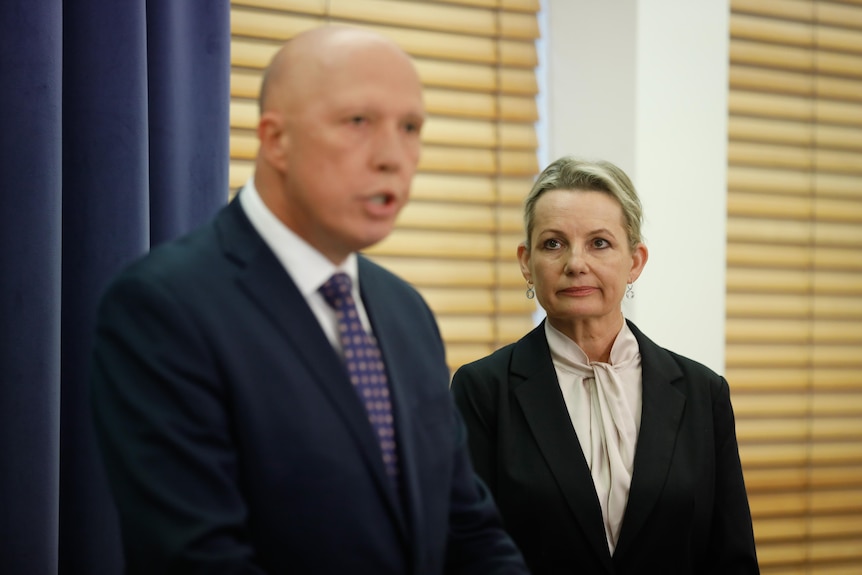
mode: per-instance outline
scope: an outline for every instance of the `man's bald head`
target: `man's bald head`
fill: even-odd
[[[337,265],[351,254],[382,240],[391,230],[399,212],[407,202],[412,178],[417,168],[421,151],[420,133],[425,120],[421,81],[410,57],[393,42],[371,31],[341,26],[326,26],[302,33],[286,44],[274,57],[268,69],[262,91],[258,136],[260,143],[255,168],[255,185],[266,206],[290,229]]]
[[[273,110],[280,110],[285,100],[291,101],[293,94],[314,81],[319,74],[324,74],[341,59],[348,57],[356,51],[375,47],[388,50],[395,54],[399,54],[409,66],[413,67],[410,57],[396,44],[384,36],[368,30],[339,25],[328,25],[302,32],[283,45],[273,57],[264,73],[259,98],[260,113]]]

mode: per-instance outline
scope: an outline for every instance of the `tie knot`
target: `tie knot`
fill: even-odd
[[[332,275],[319,289],[320,292],[328,304],[335,309],[340,309],[344,303],[351,295],[352,281],[349,275],[343,272],[339,272]]]

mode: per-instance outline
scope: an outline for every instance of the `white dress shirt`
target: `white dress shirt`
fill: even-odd
[[[305,299],[334,348],[341,352],[341,345],[337,335],[337,322],[334,311],[317,290],[336,272],[346,272],[352,280],[352,292],[361,321],[367,333],[372,333],[369,319],[361,299],[356,255],[352,253],[340,266],[335,266],[325,256],[290,229],[274,215],[264,203],[255,187],[251,177],[239,194],[237,199],[253,226],[276,256]]]

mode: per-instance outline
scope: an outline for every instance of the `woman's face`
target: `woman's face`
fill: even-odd
[[[546,312],[550,323],[564,333],[571,334],[573,326],[585,322],[593,328],[619,329],[621,302],[627,283],[632,283],[639,277],[648,257],[647,248],[641,243],[633,252],[629,246],[621,205],[613,196],[604,192],[556,189],[545,192],[536,202],[532,234],[529,251],[523,244],[517,249],[521,269],[526,281],[534,283],[537,299]]]

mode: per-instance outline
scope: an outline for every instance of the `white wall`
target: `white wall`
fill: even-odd
[[[567,154],[612,160],[629,174],[640,194],[645,210],[644,236],[651,255],[644,272],[635,285],[636,298],[624,302],[624,311],[653,341],[723,372],[724,366],[728,49],[729,35],[729,0],[543,0],[543,42],[540,48],[544,116],[538,133],[545,135],[540,156],[545,162]]]

